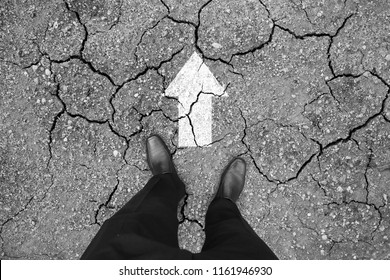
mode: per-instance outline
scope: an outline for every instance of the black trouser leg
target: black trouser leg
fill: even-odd
[[[278,259],[272,251],[259,237],[241,215],[235,203],[227,199],[221,198],[216,198],[211,202],[206,215],[205,227],[206,239],[201,253],[194,256],[195,259],[265,259],[269,260]]]
[[[178,240],[177,236],[178,228],[177,211],[178,203],[185,194],[185,186],[176,174],[164,174],[152,177],[144,188],[140,191],[121,209],[113,216],[104,223],[101,228],[84,253],[81,259],[183,259],[192,257],[191,253],[185,250],[180,250],[178,246]]]

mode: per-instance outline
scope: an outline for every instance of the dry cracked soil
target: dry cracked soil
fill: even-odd
[[[246,186],[238,204],[243,216],[280,259],[390,259],[390,253],[390,77],[390,2],[386,0],[241,0],[105,0],[1,0],[0,8],[0,259],[78,259],[102,224],[143,187],[151,175],[146,163],[144,141],[152,133],[159,133],[167,142],[181,177],[187,186],[187,195],[178,210],[180,246],[194,252],[200,252],[204,239],[204,216],[224,165],[234,156],[244,157],[248,164]],[[178,99],[163,94],[179,71],[195,51],[222,85],[226,85],[227,97],[213,96],[212,143],[203,146],[181,147],[178,142]],[[205,92],[199,92],[193,106]]]

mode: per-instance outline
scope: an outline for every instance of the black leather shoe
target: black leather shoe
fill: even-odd
[[[165,174],[170,173],[176,173],[176,171],[172,160],[171,155],[166,145],[162,139],[159,135],[152,135],[147,138],[146,144],[147,162],[150,169],[153,175]]]
[[[229,163],[225,168],[221,176],[219,187],[215,196],[216,198],[218,197],[227,198],[235,203],[238,199],[244,187],[245,181],[246,167],[246,163],[244,159],[240,158],[235,158],[229,162]]]

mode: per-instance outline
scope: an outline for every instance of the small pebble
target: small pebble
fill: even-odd
[[[116,150],[114,150],[113,153],[113,154],[116,158],[120,153]]]
[[[212,42],[212,47],[216,49],[218,49],[222,48],[222,45],[218,43],[214,42],[213,44]]]
[[[51,75],[51,71],[48,69],[46,69],[45,72],[46,75],[49,76]]]
[[[389,54],[384,58],[388,61],[390,61],[390,54]]]
[[[327,240],[327,235],[323,234],[325,235],[322,235],[322,240]]]

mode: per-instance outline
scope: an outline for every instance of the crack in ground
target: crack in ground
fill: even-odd
[[[192,122],[191,118],[190,114],[191,115],[193,107],[199,100],[201,94],[206,94],[213,95],[219,98],[220,97],[224,95],[225,95],[226,91],[230,84],[230,82],[225,88],[222,94],[220,95],[218,95],[212,92],[204,92],[203,89],[203,84],[202,86],[202,90],[198,93],[195,101],[191,103],[189,110],[184,116],[178,116],[180,117],[176,120],[187,117],[189,122],[196,147],[204,147],[197,144],[196,137],[195,129]],[[211,143],[204,146],[209,146],[213,143],[215,143],[215,141]],[[222,140],[221,138],[220,141]]]
[[[11,217],[6,220],[3,222],[2,223],[0,227],[0,234],[2,233],[3,229],[6,224],[14,219],[21,213],[27,209],[27,208],[34,198],[34,196],[32,196],[27,202],[24,206],[24,207]]]
[[[117,18],[114,22],[109,28],[109,30],[111,30],[120,23],[120,22],[122,15],[122,9],[124,0],[123,0],[120,2],[119,11]]]
[[[310,138],[308,139],[307,136],[302,133],[298,127],[291,125],[287,125],[281,124],[272,119],[267,118],[263,120],[261,120],[256,123],[251,125],[250,127],[254,126],[260,123],[268,120],[273,122],[279,127],[295,128],[305,139],[310,140],[318,145],[319,150],[314,153],[305,161],[303,163],[298,170],[295,175],[285,180],[281,180],[276,178],[274,179],[271,178],[263,172],[257,164],[252,151],[249,144],[244,141],[247,135],[246,131],[249,127],[241,109],[239,107],[240,114],[244,121],[244,131],[243,136],[241,139],[242,144],[246,147],[250,157],[253,162],[255,167],[261,175],[267,179],[270,183],[274,183],[278,185],[285,184],[294,180],[296,180],[309,163],[311,163],[314,157],[317,156],[317,158],[320,150],[321,152],[322,146],[317,142]]]
[[[141,44],[146,33],[147,33],[152,30],[159,25],[159,23],[166,17],[164,17],[160,19],[154,24],[150,27],[145,30],[144,31],[141,35],[139,40],[137,44],[134,52],[134,56],[137,64],[139,63],[138,50],[139,45]],[[145,66],[148,67],[148,65]]]
[[[311,227],[302,221],[301,217],[300,216],[296,216],[299,221],[303,227],[312,231],[318,236],[320,236],[320,234],[315,228]]]
[[[199,30],[201,23],[201,14],[204,8],[212,2],[212,0],[210,0],[201,7],[198,12],[198,23],[195,27],[195,47],[197,51],[201,54],[203,58],[216,62],[220,62],[229,66],[230,67],[235,68],[231,63],[232,59],[237,56],[241,56],[246,55],[250,53],[252,54],[257,51],[262,49],[266,46],[272,42],[276,27],[292,35],[297,39],[303,39],[311,37],[325,37],[329,38],[329,44],[327,52],[328,56],[328,60],[329,66],[333,75],[336,76],[333,67],[331,63],[330,54],[330,49],[332,45],[334,39],[345,26],[347,22],[350,18],[356,14],[356,12],[349,15],[344,20],[340,26],[334,34],[326,33],[325,32],[319,33],[317,32],[307,33],[303,35],[299,35],[289,29],[278,24],[276,20],[271,17],[271,13],[268,7],[264,3],[263,1],[259,0],[259,2],[264,8],[267,12],[268,16],[268,19],[272,21],[272,28],[267,41],[264,42],[245,51],[240,51],[232,54],[230,59],[228,61],[221,58],[216,58],[210,57],[204,54],[203,50],[199,47]],[[306,11],[307,10],[303,9],[307,16],[308,16]],[[185,23],[192,24],[192,23],[185,22]]]
[[[328,251],[328,255],[330,255],[333,253],[331,252],[336,244],[340,244],[346,241],[344,240],[335,240],[331,238],[330,237],[331,245]]]
[[[65,0],[63,0],[63,2],[65,5],[66,9],[70,12],[74,13],[77,19],[77,20],[82,27],[84,31],[84,37],[81,44],[80,53],[81,58],[82,56],[82,54],[85,48],[85,45],[88,38],[88,31],[86,25],[83,23],[79,14],[77,11],[71,9],[68,2]]]
[[[163,64],[169,62],[184,49],[184,46],[180,49],[172,54],[168,59],[160,61],[160,63],[156,66],[150,66],[146,65],[146,68],[142,71],[138,73],[133,77],[120,84],[116,84],[110,75],[94,67],[92,63],[83,57],[83,53],[89,34],[87,27],[82,21],[79,13],[71,8],[68,2],[64,0],[64,5],[68,11],[74,13],[79,23],[82,27],[84,31],[84,37],[78,55],[70,55],[67,59],[58,60],[52,59],[49,54],[40,50],[38,43],[37,45],[41,55],[39,61],[32,64],[28,67],[38,64],[42,57],[47,57],[51,63],[57,63],[59,64],[68,62],[73,59],[76,59],[87,65],[91,71],[107,78],[115,88],[114,92],[110,97],[109,102],[112,109],[111,120],[113,123],[116,111],[113,101],[119,91],[125,84],[135,80],[144,75],[150,70],[154,70],[161,75],[159,71]],[[141,132],[143,128],[141,123],[140,129],[128,136],[127,138],[116,131],[109,120],[93,120],[89,119],[83,115],[70,113],[67,109],[65,104],[58,94],[58,98],[63,106],[60,112],[56,115],[49,133],[49,151],[50,155],[48,165],[52,157],[51,144],[52,146],[52,133],[56,126],[58,119],[65,113],[72,117],[78,117],[82,118],[90,123],[96,123],[101,124],[108,123],[111,131],[119,137],[124,138],[127,144],[126,152],[128,148],[128,138],[130,138]],[[195,27],[193,23],[177,20],[169,16],[170,10],[168,6],[162,1],[161,1],[168,11],[168,15],[165,16],[150,28],[144,31],[138,44],[137,45],[137,49],[142,40],[143,36],[149,31],[156,27],[165,17],[175,22],[189,24]],[[213,0],[211,0],[202,6],[199,12],[199,16],[204,7]],[[191,119],[187,115],[191,126],[193,128]],[[195,141],[196,143],[195,135],[193,132]],[[121,5],[124,4],[122,0]],[[163,114],[167,117],[165,113]],[[172,121],[169,117],[168,119]],[[117,23],[118,25],[119,19]]]
[[[254,158],[252,154],[252,152],[249,145],[245,142],[245,139],[247,135],[247,134],[246,130],[250,127],[247,125],[247,121],[241,109],[242,108],[238,108],[240,112],[240,114],[244,122],[243,138],[242,136],[241,141],[241,142],[246,148],[249,154],[249,156],[252,160],[253,163],[259,174],[263,176],[268,182],[272,183],[277,184],[281,183],[281,181],[272,179],[267,176],[264,172],[262,172]]]
[[[195,24],[192,22],[180,19],[180,20],[175,18],[168,14],[165,18],[166,18],[172,21],[173,22],[180,24],[185,24],[190,25],[195,28],[196,28],[196,24]]]
[[[366,193],[365,202],[368,203],[369,197],[369,183],[367,175],[368,169],[369,168],[372,161],[373,155],[373,151],[371,147],[369,148],[370,152],[368,155],[368,161],[366,165],[364,173],[365,183],[365,187]]]
[[[178,221],[179,225],[185,223],[183,222],[187,221],[191,223],[195,223],[199,226],[201,227],[202,231],[205,231],[205,227],[196,219],[194,219],[190,218],[185,215],[185,209],[188,204],[188,199],[190,194],[189,194],[186,192],[183,203],[180,209],[180,213],[182,217],[182,218],[179,222]]]
[[[343,29],[350,18],[357,14],[357,10],[356,12],[352,13],[345,18],[334,34],[327,33],[323,32],[320,33],[316,32],[308,33],[301,35],[296,34],[296,33],[289,29],[278,24],[273,20],[275,26],[276,26],[280,29],[292,35],[294,38],[302,40],[313,37],[323,38],[324,37],[329,39],[329,44],[327,50],[327,52],[328,66],[332,74],[332,77],[337,77],[334,70],[332,63],[330,51],[334,41],[333,40],[340,32]]]
[[[21,67],[21,65],[15,62],[6,60],[0,60],[0,62],[5,64],[9,64],[19,67],[17,68],[25,69],[31,67],[33,65],[34,65],[35,62],[34,62],[30,65],[29,66]]]
[[[191,126],[191,129],[193,137],[194,142],[196,146],[196,147],[200,147],[197,142],[196,139],[195,130],[191,119],[189,115],[186,115],[187,118],[190,126]]]
[[[355,141],[355,142],[360,150],[359,145],[353,137],[354,133],[366,127],[373,120],[377,117],[381,116],[385,118],[384,112],[386,103],[390,95],[390,85],[381,77],[374,71],[368,71],[374,76],[378,78],[383,84],[387,86],[388,90],[386,95],[382,101],[380,111],[372,115],[362,124],[350,129],[346,138],[340,138],[333,141],[324,146],[319,142],[313,139],[312,140],[317,142],[319,146],[320,150],[317,154],[317,158],[320,168],[320,158],[325,150],[340,143],[344,143],[350,141]],[[371,233],[371,238],[373,241],[375,232],[377,232],[382,223],[383,219],[382,213],[380,209],[386,205],[386,203],[378,207],[376,204],[368,202],[369,190],[369,184],[367,176],[367,172],[370,165],[372,159],[373,153],[372,149],[370,147],[370,152],[368,155],[368,162],[366,166],[364,174],[365,180],[365,186],[366,194],[365,201],[349,200],[351,201],[343,201],[340,203],[335,201],[325,204],[328,208],[331,205],[335,205],[339,206],[344,205],[348,205],[354,203],[365,205],[371,207],[373,207],[379,216],[379,221],[374,229]],[[357,78],[362,75],[342,74],[343,75],[338,75],[333,78],[334,79],[338,77],[350,77]],[[311,175],[313,179],[322,190],[326,196],[328,196],[327,192],[319,182]],[[333,247],[335,242],[329,251],[330,252]]]
[[[123,83],[119,85],[120,88],[124,86],[125,84],[138,79],[140,77],[144,75],[149,71],[151,70],[155,70],[157,73],[160,68],[161,68],[163,64],[167,63],[173,60],[176,56],[182,52],[185,47],[186,46],[184,46],[177,50],[173,53],[171,55],[168,59],[162,60],[160,62],[157,66],[150,65],[146,65],[146,68],[142,71],[138,73],[133,77],[124,81]]]
[[[273,23],[271,31],[267,40],[268,41],[266,41],[262,43],[257,46],[255,46],[248,50],[244,51],[237,52],[233,54],[228,62],[228,64],[230,64],[233,58],[237,56],[244,56],[250,53],[252,54],[257,51],[263,49],[263,48],[271,43],[273,39],[273,36],[275,32],[275,27],[277,26],[273,20],[271,19]],[[233,68],[234,70],[234,67]]]
[[[280,29],[288,33],[297,39],[302,40],[307,39],[305,38],[317,37],[321,38],[322,37],[326,37],[331,39],[331,43],[333,43],[333,38],[337,36],[339,33],[345,26],[347,22],[352,16],[356,15],[356,12],[355,12],[346,17],[333,35],[329,33],[323,32],[312,32],[301,35],[296,34],[296,33],[288,28],[282,26],[274,22],[274,25]]]
[[[52,64],[54,62],[59,64],[68,62],[73,59],[78,59],[84,64],[88,66],[91,71],[107,78],[113,86],[117,86],[113,80],[110,75],[100,70],[95,68],[92,63],[84,58],[83,54],[85,47],[89,34],[88,30],[86,26],[82,21],[80,16],[78,12],[74,10],[72,10],[67,1],[63,0],[63,2],[67,10],[75,15],[78,22],[82,27],[84,31],[84,35],[82,39],[81,46],[79,50],[79,54],[75,55],[69,55],[66,59],[58,60],[51,58],[49,54],[41,49],[39,44],[35,41],[32,42],[37,46],[37,48],[40,54],[40,57],[29,65],[22,69],[26,69],[39,64],[43,57],[47,57]],[[48,29],[48,25],[46,28],[45,35]]]
[[[108,78],[113,85],[117,87],[117,89],[110,101],[111,106],[115,109],[112,103],[111,103],[119,89],[126,83],[136,79],[145,74],[150,70],[159,70],[164,62],[160,62],[160,65],[156,67],[148,67],[134,78],[127,81],[120,85],[116,85],[109,75],[94,68],[91,62],[85,60],[82,55],[87,40],[88,34],[87,28],[81,21],[79,14],[75,11],[71,10],[67,2],[64,2],[68,10],[76,14],[77,19],[84,28],[85,34],[80,51],[80,55],[72,56],[65,60],[61,61],[51,60],[48,54],[40,53],[48,57],[51,62],[61,63],[69,61],[71,59],[78,59],[89,66],[92,71]],[[380,112],[373,115],[362,125],[356,127],[350,130],[347,138],[341,138],[334,141],[323,147],[322,144],[316,141],[320,148],[320,150],[311,156],[301,167],[298,171],[295,177],[288,179],[286,182],[297,178],[300,173],[311,161],[316,154],[318,159],[326,149],[341,142],[346,142],[352,139],[352,134],[368,125],[371,120],[380,115],[389,123],[389,120],[384,113],[385,103],[388,98],[390,91],[389,85],[381,78],[377,75],[369,72],[381,80],[389,89],[385,99],[383,100]],[[52,148],[51,146],[53,142],[52,135],[58,121],[62,116],[65,113],[74,118],[78,117],[82,118],[90,123],[108,124],[112,132],[126,141],[127,145],[126,152],[129,147],[129,142],[125,136],[119,134],[112,126],[109,120],[99,121],[89,119],[84,116],[77,114],[72,114],[67,111],[66,105],[59,96],[59,84],[57,84],[57,96],[62,105],[61,111],[55,115],[52,125],[49,131],[49,149],[50,157],[47,166],[49,167],[50,161],[52,157]],[[344,21],[334,35],[323,33],[310,33],[300,36],[293,34],[297,39],[303,39],[307,37],[326,37],[330,38],[329,46],[327,51],[329,64],[333,76],[328,82],[338,77],[352,77],[357,78],[358,76],[350,74],[336,75],[335,74],[330,57],[330,49],[333,43],[333,38],[337,36],[340,31],[354,14],[350,14]],[[200,15],[202,11],[212,0],[204,4],[198,12],[198,24],[177,20],[169,16],[170,10],[164,1],[160,0],[168,10],[167,18],[175,22],[189,24],[195,27],[195,32],[196,36],[195,45],[204,58],[214,61],[219,61],[232,66],[230,63],[231,59],[227,61],[205,57],[198,44],[198,35],[200,24]],[[239,108],[240,112],[245,124],[244,130],[244,134],[241,141],[247,149],[252,160],[257,170],[270,182],[280,184],[285,182],[275,180],[271,180],[263,173],[257,165],[249,145],[245,142],[246,132],[248,128],[246,120],[241,109]],[[239,52],[231,56],[243,55],[254,52],[262,48],[267,44],[271,42],[275,27],[277,27],[292,34],[289,29],[285,30],[273,21],[273,26],[268,41],[246,52]],[[99,224],[97,220],[97,217],[101,208],[107,207],[116,191],[120,182],[118,175],[124,165],[117,171],[117,182],[106,201],[99,206],[95,213],[95,223]],[[368,203],[368,181],[366,176],[368,165],[367,166],[365,172],[367,194],[366,198],[366,202],[351,201],[346,204],[353,202],[360,203],[372,206],[378,211],[380,218],[378,225],[371,234],[372,236],[379,227],[382,221],[382,214],[380,210],[381,206],[378,207],[374,204]],[[195,219],[190,219],[184,215],[184,209],[187,205],[188,194],[187,193],[181,211],[183,218],[180,223],[187,221],[197,223],[204,230],[203,225]],[[140,122],[145,117],[159,111],[170,121],[176,122],[180,119],[173,120],[166,116],[162,109],[151,111],[148,115],[141,115]],[[11,220],[16,217],[19,213],[24,211],[33,198],[33,196],[25,207],[16,214]],[[189,113],[187,116],[190,122],[195,140],[195,135]],[[333,245],[328,252],[330,252],[335,244],[343,242],[331,240]],[[193,106],[198,100],[199,96],[202,92],[197,95],[197,99],[190,107],[190,113]],[[33,62],[30,66],[23,68],[27,68],[38,64],[42,58],[37,62]],[[0,231],[0,237],[4,225],[8,222],[8,220],[2,224]],[[316,181],[320,188],[327,194],[321,185],[312,177],[314,181]],[[269,13],[268,8],[260,1],[267,11]],[[328,204],[334,204],[341,205],[336,202],[332,202]],[[112,122],[114,119],[114,110],[112,116]],[[334,97],[332,91],[329,93]],[[184,47],[178,52],[182,51]],[[142,129],[135,134],[143,130]]]
[[[264,3],[262,0],[258,0],[259,2],[264,8],[267,12],[268,16],[268,18],[272,20],[271,15],[271,13],[267,5],[265,4]]]
[[[76,113],[71,113],[68,111],[66,103],[64,102],[60,96],[60,91],[61,91],[59,82],[57,82],[56,92],[54,95],[60,102],[62,106],[62,110],[56,115],[51,128],[49,132],[49,150],[50,155],[48,163],[48,166],[52,157],[51,145],[53,144],[52,133],[53,132],[56,126],[58,119],[65,113],[71,117],[74,118],[80,118],[86,121],[91,124],[97,124],[101,125],[103,124],[107,124],[110,131],[114,134],[121,139],[125,141],[126,145],[126,146],[125,150],[122,156],[122,158],[127,164],[127,161],[125,157],[127,151],[129,147],[129,140],[124,136],[117,132],[109,121],[109,119],[102,120],[98,120],[90,119],[87,117],[83,115]],[[56,81],[56,77],[53,79]]]
[[[117,87],[119,86],[114,82],[114,80],[108,74],[97,69],[93,66],[92,62],[88,61],[83,57],[79,55],[72,55],[67,58],[63,60],[57,60],[50,58],[50,56],[46,53],[45,52],[46,57],[52,62],[60,64],[64,63],[69,62],[73,59],[79,60],[80,61],[84,64],[88,66],[91,71],[102,76],[103,76],[108,79],[112,86]]]
[[[334,201],[324,204],[323,205],[328,207],[329,209],[330,205],[335,205],[338,207],[344,205],[349,205],[354,203],[357,204],[365,205],[371,207],[373,207],[378,214],[379,216],[379,221],[377,225],[373,231],[371,233],[371,241],[372,239],[373,241],[375,232],[377,231],[382,223],[383,219],[383,217],[382,213],[380,209],[386,205],[379,206],[379,207],[374,204],[375,203],[371,203],[360,201],[358,201],[353,199],[349,201],[344,201],[344,200],[341,202]]]
[[[340,27],[339,27],[334,35],[329,37],[330,38],[328,47],[327,52],[328,66],[334,78],[336,75],[332,64],[331,55],[331,48],[333,44],[334,40],[333,42],[334,39],[345,26],[347,22],[352,16],[356,15],[357,11],[356,12],[351,14],[347,17],[345,19]]]
[[[95,220],[94,224],[102,225],[97,221],[97,217],[102,207],[110,208],[109,204],[113,196],[117,190],[120,181],[118,177],[119,173],[127,163],[126,156],[127,151],[129,148],[129,140],[126,139],[126,137],[118,133],[112,126],[108,119],[104,120],[92,120],[87,117],[80,114],[75,114],[71,113],[67,110],[67,106],[65,102],[61,99],[60,94],[61,89],[60,86],[61,85],[57,80],[56,75],[53,80],[57,82],[56,91],[54,95],[60,102],[62,107],[60,112],[56,114],[55,118],[49,131],[49,144],[48,142],[49,150],[49,157],[47,165],[48,169],[53,155],[52,151],[52,147],[53,139],[52,134],[56,126],[59,119],[62,115],[66,113],[68,115],[73,118],[80,118],[88,122],[88,123],[92,123],[101,125],[106,123],[111,132],[121,139],[125,140],[126,147],[122,156],[124,163],[117,171],[116,174],[117,178],[117,182],[109,196],[105,202],[99,205],[97,210],[95,212]],[[53,175],[51,173],[51,178],[52,182],[50,186],[46,191],[41,201],[45,198],[47,193],[53,185],[54,183],[53,179]]]
[[[19,215],[26,210],[33,200],[34,198],[34,196],[32,196],[23,207],[22,209],[21,209],[11,217],[5,220],[0,226],[0,238],[2,242],[1,243],[1,250],[4,254],[5,256],[4,243],[4,239],[2,235],[3,231],[3,229],[9,222],[13,220]]]
[[[293,177],[291,177],[284,181],[281,181],[279,184],[283,183],[284,184],[292,181],[297,179],[302,171],[303,171],[308,164],[311,163],[312,159],[319,153],[317,152],[315,152],[304,162],[296,173]]]
[[[115,117],[116,111],[114,104],[113,106],[113,101],[115,98],[117,94],[124,86],[126,84],[136,80],[147,73],[148,71],[153,70],[157,72],[157,74],[160,68],[161,68],[163,64],[167,63],[174,59],[175,57],[181,53],[184,48],[183,46],[182,48],[174,52],[168,59],[160,61],[159,65],[155,66],[148,66],[142,71],[138,73],[133,77],[124,81],[122,84],[118,85],[115,91],[111,96],[109,102],[112,108],[112,112],[111,119],[113,122]],[[133,135],[128,136],[132,138]]]
[[[266,10],[268,15],[268,19],[272,21],[272,28],[268,38],[265,42],[261,43],[257,46],[255,46],[248,50],[244,51],[240,51],[232,54],[229,60],[227,60],[220,58],[214,58],[206,55],[203,51],[199,45],[199,31],[201,24],[201,14],[205,7],[209,5],[213,0],[209,0],[201,6],[198,12],[198,22],[195,26],[191,23],[195,28],[194,34],[195,40],[195,47],[199,54],[200,53],[203,59],[207,59],[214,62],[220,62],[224,64],[233,69],[232,73],[237,74],[242,76],[242,74],[235,72],[234,67],[231,62],[235,56],[240,56],[252,53],[252,54],[256,51],[261,49],[272,42],[273,37],[275,29],[275,20],[271,18],[271,14],[267,6],[260,0],[258,1]]]
[[[304,6],[302,0],[300,0],[301,7],[300,8],[304,11],[305,15],[305,16],[309,22],[310,24],[315,25],[310,18],[307,11]],[[297,3],[293,2],[293,0],[289,0],[292,2],[295,4]]]
[[[386,102],[390,95],[390,89],[389,85],[385,84],[389,87],[389,89],[385,97],[382,101],[380,111],[370,116],[364,123],[357,126],[349,130],[347,137],[343,138],[339,138],[329,143],[321,150],[320,151],[320,155],[322,155],[322,151],[327,149],[340,143],[344,143],[350,141],[354,133],[366,127],[371,121],[377,117],[382,115],[382,117],[385,110],[385,108]]]
[[[162,0],[159,0],[160,2],[167,10],[168,16],[170,13],[170,9],[168,5]]]
[[[51,127],[49,131],[49,140],[48,144],[49,152],[49,158],[47,163],[47,167],[49,170],[49,167],[51,160],[53,156],[52,147],[53,139],[52,134],[56,126],[58,121],[61,117],[66,111],[66,107],[63,102],[59,97],[60,84],[57,84],[55,96],[59,99],[62,107],[60,112],[56,114],[52,123]]]
[[[325,81],[326,86],[328,87],[330,96],[334,99],[332,100],[335,100],[337,104],[337,108],[340,110],[341,103],[340,102],[336,97],[334,94],[333,90],[329,83],[332,80],[327,80],[329,81]],[[306,106],[305,104],[305,106],[304,109]]]
[[[98,226],[102,226],[102,224],[98,221],[98,217],[102,208],[104,207],[108,209],[115,209],[115,207],[109,205],[113,197],[117,190],[120,183],[119,176],[119,172],[123,171],[121,170],[128,164],[124,163],[116,172],[116,179],[117,181],[113,189],[109,195],[105,202],[101,203],[95,211],[94,217],[94,221],[91,225],[97,224]]]
[[[324,195],[329,198],[329,196],[328,192],[324,186],[322,186],[320,182],[315,178],[313,174],[310,174],[311,177],[314,182],[316,182],[317,186],[321,189]]]
[[[322,144],[316,140],[311,138],[311,139],[321,146],[320,152],[318,158],[322,155],[323,151],[331,147],[340,143],[344,143],[350,140],[353,140],[352,136],[356,132],[366,127],[372,120],[381,115],[387,120],[385,113],[386,103],[390,95],[390,85],[380,76],[374,71],[366,71],[380,80],[388,89],[388,91],[386,95],[382,101],[380,111],[370,116],[364,123],[353,128],[349,130],[347,137],[343,138],[339,138],[329,143],[324,147],[322,147]],[[348,74],[343,74],[337,75],[328,81],[329,82],[335,79],[343,77],[356,79],[361,77],[364,73],[358,75]],[[304,105],[304,109],[302,113],[305,113],[307,105],[311,104],[317,100],[322,96],[329,93],[323,93],[309,102]],[[338,103],[338,101],[331,92],[331,94],[334,98]],[[318,129],[323,130],[318,125],[317,123]],[[327,83],[330,90],[331,88]]]
[[[212,95],[218,97],[218,98],[226,94],[228,87],[229,89],[230,83],[228,83],[224,89],[221,95],[218,95],[212,92],[207,92],[203,91],[203,84],[201,91],[198,92],[195,101],[192,102],[188,111],[182,115],[175,118],[174,119],[167,115],[162,108],[154,109],[150,110],[149,112],[145,113],[140,112],[135,106],[132,106],[132,109],[137,112],[139,116],[138,121],[140,123],[141,129],[140,129],[135,133],[138,133],[142,131],[143,127],[142,122],[145,117],[149,117],[150,116],[154,113],[159,112],[168,120],[173,123],[177,123],[182,119],[187,118],[191,127],[192,134],[195,142],[196,146],[201,148],[207,146],[209,146],[215,143],[222,141],[229,133],[228,133],[223,137],[208,144],[203,146],[199,146],[196,140],[195,128],[194,127],[190,116],[192,112],[194,105],[198,102],[201,95],[202,94]],[[184,107],[182,103],[176,98],[172,98],[173,99],[179,102],[180,105]],[[163,95],[166,97],[169,97],[167,96]]]
[[[208,1],[202,5],[198,11],[197,16],[198,21],[195,27],[194,33],[195,41],[195,47],[198,52],[199,53],[203,56],[201,57],[205,57],[203,52],[198,43],[199,39],[199,30],[201,23],[201,18],[200,20],[201,14],[202,12],[205,7],[210,4],[213,0],[210,0]]]
[[[221,58],[214,58],[206,56],[203,51],[199,45],[199,31],[201,24],[201,19],[200,19],[202,11],[214,0],[210,0],[208,1],[202,5],[198,11],[197,18],[198,18],[198,22],[195,26],[194,35],[195,42],[194,43],[195,48],[200,55],[201,55],[202,59],[207,59],[216,62],[220,62],[234,69],[233,65],[229,62],[231,61],[227,61]]]
[[[49,186],[45,191],[41,198],[40,197],[39,202],[42,202],[46,197],[51,188],[54,186],[54,175],[50,172],[50,168],[48,166],[47,168],[49,172],[50,176],[50,178],[51,182]]]

